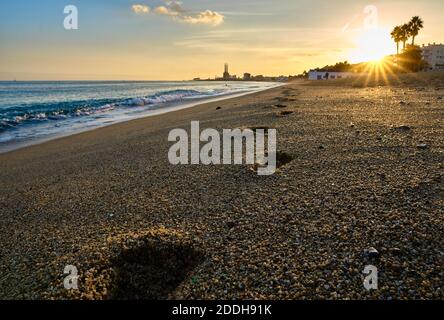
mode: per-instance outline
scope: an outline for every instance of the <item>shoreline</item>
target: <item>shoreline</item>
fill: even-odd
[[[192,108],[202,104],[206,104],[225,100],[229,99],[233,99],[247,95],[258,93],[263,91],[270,90],[287,85],[285,84],[276,83],[276,86],[268,88],[264,88],[252,91],[231,94],[227,94],[210,98],[205,98],[188,101],[183,101],[175,103],[167,103],[160,107],[156,107],[149,111],[150,113],[137,118],[118,120],[114,121],[108,124],[104,124],[89,128],[88,127],[64,133],[59,133],[46,136],[41,138],[23,141],[8,142],[0,146],[0,155],[31,146],[38,145],[50,141],[78,134],[91,131],[118,124],[130,121],[156,116],[167,113],[180,111],[184,109]]]
[[[442,208],[444,141],[444,75],[432,81],[417,82],[415,78],[393,86],[359,87],[340,83],[327,85],[299,82],[245,96],[199,105],[176,112],[133,120],[31,146],[0,155],[0,206],[0,298],[14,299],[273,299],[277,300],[348,299],[442,299],[442,235],[444,231],[444,215]],[[199,120],[201,128],[218,129],[260,126],[277,129],[277,150],[286,154],[291,161],[282,166],[271,176],[258,176],[246,165],[216,166],[196,165],[172,166],[168,160],[168,132],[175,128],[188,129],[192,120]],[[365,291],[361,273],[368,264],[380,269],[379,290]],[[79,291],[68,291],[63,288],[63,270],[66,265],[75,265],[79,271]],[[370,248],[375,248],[378,254],[368,254]]]

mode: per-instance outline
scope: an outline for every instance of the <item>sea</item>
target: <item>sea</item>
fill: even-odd
[[[104,82],[90,81],[62,82],[48,82],[40,81],[32,82],[13,81],[9,82],[0,82],[0,153],[16,149],[24,146],[121,122],[190,107],[200,103],[213,101],[260,91],[281,85],[274,82],[240,82],[195,81],[167,82],[163,81],[123,82],[112,81]]]

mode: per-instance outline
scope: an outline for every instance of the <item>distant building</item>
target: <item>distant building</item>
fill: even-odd
[[[308,79],[311,80],[334,80],[339,79],[348,78],[356,76],[356,74],[355,73],[347,72],[332,72],[326,71],[310,70]]]
[[[444,46],[443,44],[439,44],[433,43],[433,44],[423,45],[421,49],[422,49],[422,54],[423,58],[427,63],[428,64],[427,69],[430,70],[440,70],[444,69]]]
[[[224,63],[224,71],[222,77],[215,76],[214,78],[215,81],[278,81],[283,82],[288,81],[289,77],[285,76],[273,77],[266,77],[262,75],[257,75],[255,76],[250,73],[245,73],[241,76],[239,77],[235,75],[231,75],[229,72],[229,68],[228,63]],[[193,79],[196,81],[208,81],[213,80],[213,79],[209,79],[205,80],[198,78]]]
[[[289,80],[289,77],[287,76],[281,75],[274,80],[280,82],[285,82]]]
[[[229,75],[229,70],[227,62],[226,64],[225,62],[223,77],[224,80],[230,80],[231,78],[230,73]]]

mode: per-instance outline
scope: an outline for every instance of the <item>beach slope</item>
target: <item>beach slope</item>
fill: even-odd
[[[444,213],[443,184],[444,160],[444,75],[440,73],[426,76],[407,76],[389,86],[341,81],[334,83],[310,83],[302,81],[255,94],[202,105],[162,115],[135,120],[55,140],[0,155],[0,298],[166,299],[171,298],[200,299],[392,299],[442,298]],[[199,120],[201,128],[267,127],[277,129],[278,150],[291,159],[272,176],[258,176],[247,166],[173,166],[168,161],[168,132],[175,128],[189,129],[192,120]],[[372,264],[379,270],[378,290],[366,291],[363,285],[363,269]],[[79,273],[78,290],[64,290],[64,267],[74,265]]]

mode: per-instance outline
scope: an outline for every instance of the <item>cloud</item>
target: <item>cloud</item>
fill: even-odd
[[[160,7],[156,7],[154,10],[155,13],[163,15],[169,15],[170,13],[169,9],[167,7],[163,6],[158,6]]]
[[[206,25],[217,26],[223,23],[225,18],[223,14],[213,11],[209,10],[205,10],[200,12],[190,12],[184,9],[182,2],[173,0],[171,1],[166,1],[164,5],[155,7],[152,13],[159,15],[168,16],[172,18],[173,20],[189,24],[198,25]],[[145,14],[150,12],[150,8],[146,6],[142,5],[133,5],[132,7],[133,11],[137,14]]]
[[[182,17],[184,22],[192,24],[207,24],[215,26],[217,26],[223,23],[224,21],[224,16],[220,13],[209,10],[205,10],[205,11],[199,13],[193,16],[184,16]]]
[[[178,16],[180,13],[176,11],[172,10],[169,8],[165,6],[159,6],[155,8],[154,12],[161,15],[173,16]]]
[[[178,1],[169,1],[166,3],[168,7],[172,12],[183,13],[184,11],[183,7],[182,6],[182,2]]]
[[[138,4],[134,4],[132,7],[132,11],[137,14],[148,14],[150,11],[150,7],[149,7],[145,5]]]
[[[224,56],[228,56],[233,55],[245,57],[252,56],[261,57],[270,61],[277,61],[294,63],[301,59],[310,60],[329,55],[339,55],[341,51],[336,48],[348,48],[345,40],[341,38],[336,28],[320,28],[296,27],[290,28],[261,26],[257,28],[231,29],[215,29],[207,30],[197,34],[183,38],[175,42],[174,45],[183,48],[192,52],[207,53],[214,55],[220,54]],[[308,36],[305,38],[295,38],[293,34],[303,34]]]

